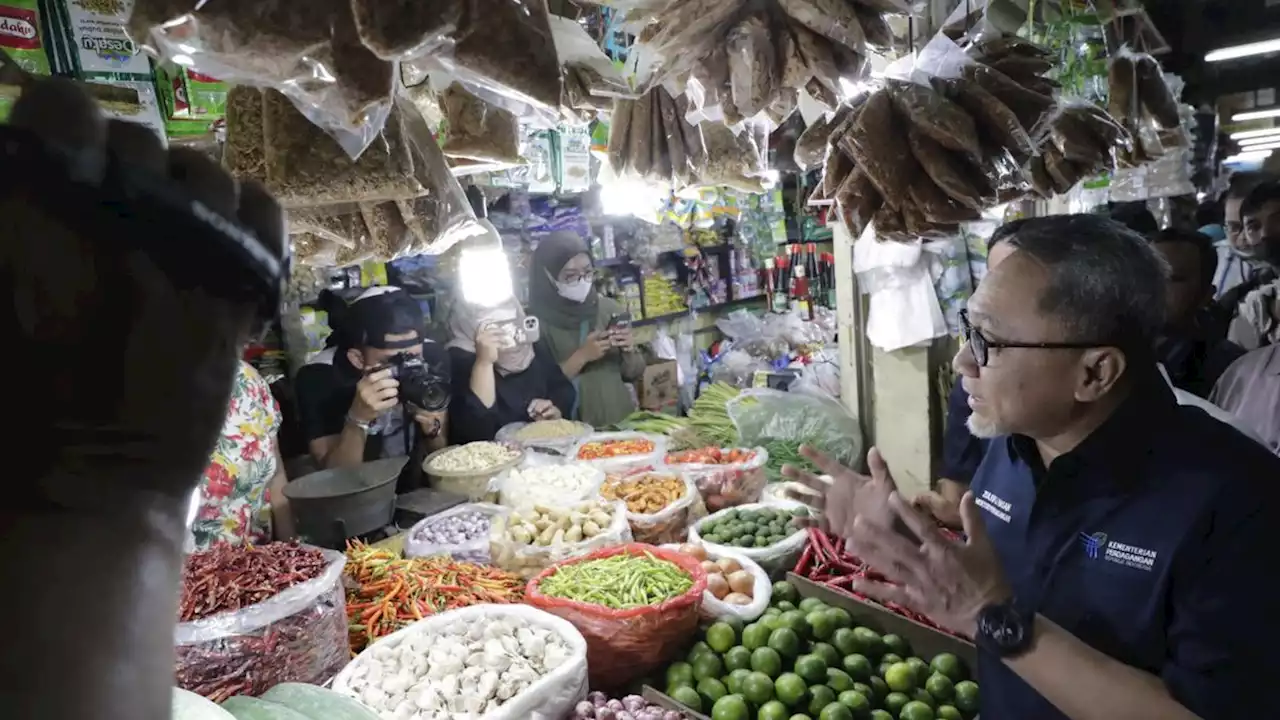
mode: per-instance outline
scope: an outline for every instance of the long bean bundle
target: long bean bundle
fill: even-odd
[[[605,558],[562,565],[554,573],[541,581],[538,589],[544,595],[600,605],[612,609],[619,610],[658,604],[687,592],[693,585],[693,579],[675,564],[657,558],[646,552],[643,556],[620,554]]]

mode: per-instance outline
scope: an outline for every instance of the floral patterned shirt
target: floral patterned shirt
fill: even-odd
[[[275,439],[281,420],[281,414],[266,382],[252,366],[242,362],[230,399],[227,417],[200,486],[200,506],[191,529],[197,549],[203,549],[221,541],[238,544],[245,542],[268,542],[271,538],[271,525],[269,485],[277,470]]]

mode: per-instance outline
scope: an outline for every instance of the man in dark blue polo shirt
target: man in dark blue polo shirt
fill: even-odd
[[[896,493],[884,460],[873,450],[868,478],[811,454],[833,478],[830,482],[790,469],[787,474],[824,493],[819,505],[833,530],[850,539],[852,550],[902,585],[856,582],[856,590],[907,605],[977,640],[983,717],[1004,720],[1071,718],[1077,720],[1128,718],[1227,720],[1274,705],[1270,686],[1280,667],[1272,655],[1280,643],[1280,597],[1258,584],[1273,564],[1272,530],[1280,525],[1280,461],[1256,443],[1196,408],[1179,406],[1156,370],[1151,348],[1164,318],[1165,266],[1142,237],[1095,216],[1062,216],[1017,222],[1000,230],[1009,254],[984,280],[968,306],[966,342],[954,360],[974,409],[968,427],[993,443],[960,506],[967,542],[951,543]]]

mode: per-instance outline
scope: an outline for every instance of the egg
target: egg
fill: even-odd
[[[737,605],[748,605],[753,601],[752,598],[744,594],[734,592],[736,593],[730,593],[723,598],[725,603]]]
[[[709,574],[707,584],[707,589],[716,599],[722,599],[731,594],[729,584],[725,578],[719,574]]]
[[[754,579],[750,572],[743,570],[739,570],[732,573],[727,576],[727,581],[730,588],[733,593],[743,594],[750,597],[754,587]]]
[[[740,563],[731,557],[721,557],[716,563],[719,567],[720,572],[726,575],[726,576],[741,569]]]

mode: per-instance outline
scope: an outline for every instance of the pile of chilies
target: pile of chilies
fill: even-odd
[[[847,552],[844,538],[834,538],[818,528],[810,528],[808,542],[793,571],[795,574],[853,596],[861,600],[881,605],[902,616],[949,634],[955,634],[938,625],[926,616],[892,602],[882,602],[851,589],[854,580],[860,578],[892,584],[887,578],[856,556]],[[954,534],[944,529],[943,532],[954,538]]]
[[[446,556],[406,559],[391,551],[372,547],[358,542],[351,542],[347,549],[348,560],[344,570],[348,588],[346,602],[351,650],[355,655],[369,644],[425,617],[447,610],[485,603],[519,603],[523,597],[524,582],[519,576],[488,566],[455,561]]]
[[[295,543],[277,542],[259,546],[238,546],[219,544],[205,551],[193,553],[186,558],[182,574],[183,579],[179,615],[180,622],[191,622],[220,612],[236,610],[262,602],[297,584],[319,577],[325,570],[327,562],[320,550]]]

